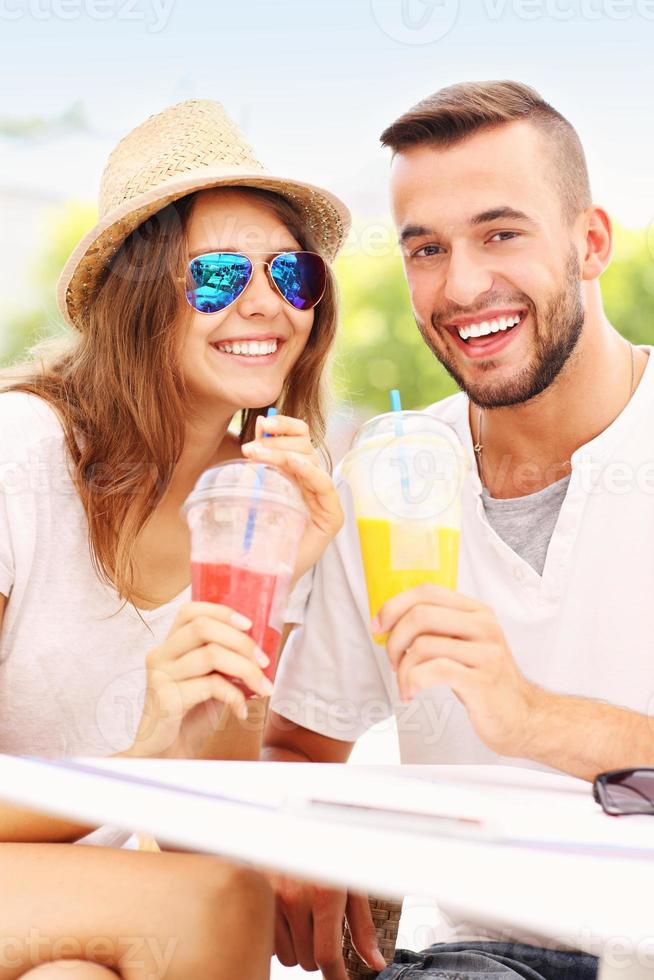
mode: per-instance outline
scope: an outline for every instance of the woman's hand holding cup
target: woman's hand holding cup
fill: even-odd
[[[295,481],[301,492],[309,513],[309,522],[300,544],[294,577],[293,584],[318,561],[327,546],[342,527],[344,518],[339,498],[330,475],[325,470],[311,440],[308,426],[304,421],[280,415],[269,417],[260,416],[257,420],[256,439],[241,446],[244,457],[254,461],[277,466]]]
[[[272,691],[272,685],[261,669],[270,661],[247,634],[253,624],[246,617],[222,605],[209,602],[189,602],[181,607],[165,641],[150,651],[146,659],[147,683],[144,710],[133,745],[125,756],[195,758],[215,730],[224,704],[241,720],[248,718],[245,694],[229,678],[237,679],[259,697],[268,697]]]

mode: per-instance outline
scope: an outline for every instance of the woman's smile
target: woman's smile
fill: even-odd
[[[248,337],[232,338],[225,340],[210,342],[210,349],[220,357],[229,358],[232,364],[253,367],[259,365],[273,365],[277,360],[286,340],[278,335],[270,335],[261,337]]]

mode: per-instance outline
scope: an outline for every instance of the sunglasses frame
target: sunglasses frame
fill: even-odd
[[[323,298],[327,287],[327,264],[325,260],[319,253],[305,249],[297,249],[293,250],[284,250],[273,254],[271,259],[253,262],[250,256],[263,255],[272,255],[266,251],[254,251],[250,253],[222,250],[204,252],[189,259],[186,269],[186,275],[182,277],[177,277],[177,281],[188,285],[189,271],[192,263],[208,255],[228,255],[241,257],[247,259],[251,266],[251,272],[247,283],[238,295],[229,303],[214,312],[199,310],[195,307],[187,295],[189,290],[185,290],[185,296],[189,305],[194,311],[204,315],[214,315],[227,309],[237,301],[245,292],[250,285],[254,277],[254,271],[257,266],[262,265],[266,267],[267,278],[271,286],[287,305],[298,312],[306,312],[315,308]],[[311,306],[304,309],[299,309],[285,297],[273,278],[271,264],[280,256],[306,254],[317,257],[321,262],[325,270],[325,281],[319,297]]]
[[[593,798],[602,808],[604,812],[612,816],[647,815],[654,815],[654,791],[651,800],[647,800],[650,810],[626,810],[611,802],[608,797],[612,780],[621,777],[635,776],[641,773],[647,773],[652,775],[652,782],[654,787],[654,768],[644,766],[640,767],[617,769],[607,771],[599,774],[594,780],[592,786]]]

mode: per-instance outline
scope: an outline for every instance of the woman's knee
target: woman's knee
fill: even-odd
[[[203,967],[218,962],[234,962],[271,958],[273,942],[274,898],[272,889],[264,876],[250,869],[238,867],[222,861],[211,861],[206,864],[196,888],[179,919],[173,961],[180,964],[193,949],[193,959],[198,956]],[[196,959],[196,970],[201,967]],[[209,971],[205,976],[214,976]]]
[[[274,896],[272,888],[265,876],[259,872],[249,868],[233,866],[228,866],[228,881],[221,891],[229,893],[238,904],[252,907],[259,914],[269,913],[272,919],[274,903]]]
[[[260,914],[272,916],[274,901],[273,891],[265,876],[253,869],[236,865],[218,858],[208,858],[195,855],[188,856],[193,862],[194,873],[185,878],[186,892],[184,896],[177,895],[178,908],[204,909],[211,917],[215,916],[216,909],[220,908],[224,915],[230,908],[239,909],[240,917],[248,907]]]
[[[252,869],[226,864],[222,881],[218,882],[214,899],[217,904],[224,908],[226,900],[232,908],[234,917],[239,921],[256,923],[260,931],[265,930],[269,924],[272,930],[274,914],[274,894],[271,886],[263,874]]]
[[[30,970],[22,976],[21,980],[116,980],[117,974],[112,970],[99,965],[79,960],[61,960],[42,965]]]

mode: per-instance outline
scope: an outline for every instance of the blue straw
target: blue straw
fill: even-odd
[[[405,492],[405,498],[408,498],[409,484],[406,461],[406,454],[400,445],[401,479],[402,490]],[[401,412],[402,410],[400,393],[398,389],[392,389],[390,392],[391,412]],[[403,435],[403,428],[401,418],[395,420],[395,435],[400,439]]]
[[[253,505],[250,509],[248,515],[247,523],[244,537],[243,546],[244,551],[249,551],[252,543],[256,518],[256,506]],[[264,477],[264,465],[258,465],[256,472],[253,493],[253,504],[258,500],[263,485]],[[276,407],[269,407],[265,417],[272,417],[278,413]],[[270,433],[264,433],[264,438],[270,437]]]

